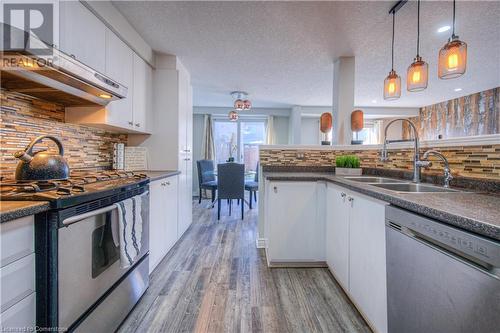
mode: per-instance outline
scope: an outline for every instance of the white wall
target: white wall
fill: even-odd
[[[275,142],[275,144],[288,144],[289,134],[289,117],[274,116],[274,120]]]
[[[302,117],[301,122],[301,144],[320,144],[320,133],[319,126],[320,122],[319,118],[315,117]]]

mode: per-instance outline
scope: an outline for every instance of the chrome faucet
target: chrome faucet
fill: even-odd
[[[424,161],[428,159],[429,155],[434,155],[440,158],[444,163],[444,187],[448,189],[450,181],[451,180],[453,179],[447,158],[439,152],[434,150],[429,150],[424,153],[423,157]]]
[[[388,129],[394,122],[399,121],[407,122],[412,130],[414,135],[414,153],[413,168],[414,166],[413,175],[413,183],[420,183],[421,175],[421,168],[429,166],[431,162],[425,161],[420,161],[419,144],[419,138],[417,130],[414,124],[410,120],[403,118],[398,118],[389,122],[386,126],[384,132],[384,141],[380,159],[383,163],[389,160],[387,150],[387,146],[388,142],[387,137],[387,133]]]

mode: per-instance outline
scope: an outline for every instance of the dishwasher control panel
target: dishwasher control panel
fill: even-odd
[[[386,206],[386,224],[399,229],[403,232],[411,234],[417,238],[422,238],[433,244],[450,249],[450,248],[483,261],[496,267],[500,267],[500,243],[488,239],[459,229],[445,224],[407,211],[393,206]]]

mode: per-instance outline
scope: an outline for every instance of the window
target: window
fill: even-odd
[[[379,138],[380,126],[379,121],[375,121],[365,120],[364,124],[364,128],[361,131],[357,132],[353,132],[353,140],[359,140],[363,142],[363,144],[378,144],[379,142]]]
[[[216,159],[216,163],[225,163],[231,156],[237,163],[245,163],[245,171],[255,171],[258,160],[258,146],[265,143],[266,139],[266,120],[262,119],[241,119],[235,123],[225,119],[214,119],[214,138]]]

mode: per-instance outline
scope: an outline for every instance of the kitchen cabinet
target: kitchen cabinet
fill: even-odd
[[[34,216],[28,216],[0,224],[0,240],[1,250],[0,254],[1,258],[0,265],[0,293],[2,296],[0,300],[0,327],[7,329],[8,328],[20,327],[31,328],[35,326],[36,315],[35,304],[36,299],[35,282],[35,264],[34,241]]]
[[[193,172],[192,165],[193,161],[192,146],[192,124],[193,118],[192,91],[189,74],[183,66],[175,56],[158,55],[156,59],[156,67],[153,74],[153,109],[149,130],[153,134],[140,143],[142,147],[147,147],[150,153],[149,160],[149,168],[153,170],[180,170],[178,181],[178,237],[181,237],[191,224],[192,220],[192,182]]]
[[[106,67],[105,74],[128,88],[127,97],[117,101],[110,102],[106,107],[108,114],[107,121],[109,124],[124,128],[134,128],[133,102],[134,92],[133,94],[134,66],[134,52],[115,34],[107,28],[106,33]]]
[[[74,56],[78,60],[99,72],[104,73],[106,69],[106,48],[107,28],[104,23],[97,18],[94,14],[78,1],[59,1],[59,8],[60,25],[59,34],[59,45],[56,46],[64,52]]]
[[[346,206],[347,195],[345,189],[333,185],[329,183],[327,186],[327,191],[326,200],[327,204],[326,215],[326,256],[327,264],[339,283],[348,291],[349,267],[349,213],[350,209]]]
[[[328,265],[339,282],[348,293],[358,308],[376,331],[381,332],[387,332],[387,309],[385,243],[385,207],[387,203],[350,191],[336,185],[328,184],[327,189],[326,253]]]
[[[147,114],[148,110],[151,110],[152,105],[152,69],[144,60],[134,53],[133,56],[133,84],[132,84],[133,122],[134,129],[144,132],[147,132]]]
[[[175,176],[153,181],[150,185],[150,248],[149,269],[150,274],[176,242],[178,239],[178,216],[177,211],[178,207],[178,176]]]
[[[110,102],[107,106],[75,107],[67,107],[65,111],[67,122],[80,124],[107,129],[111,131],[125,133],[150,133],[150,124],[148,124],[152,110],[152,83],[153,70],[144,60],[137,55],[122,41],[109,30],[109,42],[107,55],[106,74],[128,88],[127,97],[121,100]],[[118,52],[120,55],[114,54]]]
[[[324,263],[324,241],[325,237],[324,222],[320,210],[322,205],[318,204],[322,196],[320,191],[325,184],[314,182],[299,182],[271,181],[266,184],[266,225],[267,245],[266,254],[269,265],[279,265],[283,263],[296,264],[316,264]]]

